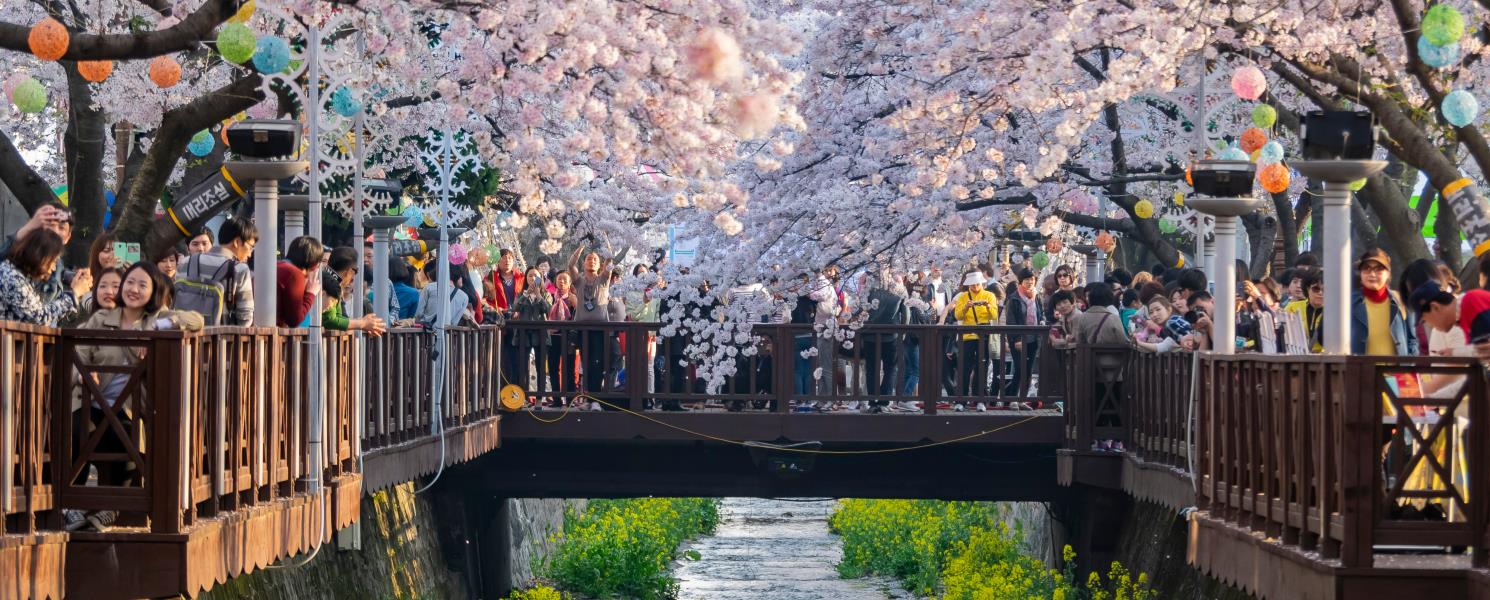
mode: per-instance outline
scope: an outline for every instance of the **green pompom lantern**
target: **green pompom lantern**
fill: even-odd
[[[220,27],[216,41],[218,53],[228,62],[241,65],[252,59],[256,49],[257,37],[247,25],[230,23]]]
[[[1271,128],[1276,122],[1277,116],[1277,112],[1275,108],[1266,104],[1257,105],[1252,111],[1251,116],[1253,122],[1258,128],[1265,129]]]
[[[1462,14],[1455,7],[1445,4],[1436,4],[1429,9],[1423,18],[1420,29],[1424,37],[1432,44],[1438,46],[1446,46],[1460,40],[1464,32],[1465,26]]]
[[[1167,219],[1161,219],[1158,224],[1158,227],[1161,233],[1166,234],[1172,234],[1177,231],[1177,227],[1174,221]]]
[[[1366,186],[1367,182],[1367,178],[1360,178],[1362,179],[1355,180],[1349,183],[1348,186],[1351,191],[1360,191]]]
[[[27,78],[15,87],[12,93],[12,103],[23,113],[35,114],[40,112],[47,106],[47,89],[34,78]]]
[[[1031,260],[1033,266],[1037,269],[1044,269],[1049,263],[1050,259],[1048,254],[1043,250],[1035,253]]]

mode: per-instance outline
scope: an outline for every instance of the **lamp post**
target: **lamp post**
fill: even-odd
[[[254,325],[260,327],[275,327],[277,318],[276,287],[268,284],[276,270],[276,250],[278,246],[277,222],[279,209],[279,180],[298,174],[309,167],[309,161],[288,159],[298,150],[300,139],[300,125],[294,121],[250,119],[240,122],[228,130],[228,144],[230,149],[244,159],[225,163],[226,168],[237,177],[252,180],[254,189],[254,219],[260,230],[259,246],[254,255],[254,271],[266,280],[254,288]]]
[[[1215,217],[1215,238],[1211,247],[1215,249],[1213,289],[1215,311],[1212,322],[1212,350],[1220,354],[1234,354],[1236,346],[1236,287],[1237,275],[1235,261],[1238,217],[1253,212],[1262,205],[1263,200],[1251,194],[1256,167],[1247,161],[1202,161],[1197,163],[1192,172],[1197,194],[1188,204],[1196,210]]]
[[[287,193],[285,186],[281,186],[281,191],[279,195],[279,210],[283,213],[284,225],[284,237],[281,250],[288,250],[288,246],[291,241],[305,234],[306,216],[309,205],[309,196],[299,190],[294,193]]]
[[[1324,253],[1324,321],[1323,346],[1327,354],[1350,354],[1350,300],[1352,284],[1351,193],[1349,183],[1375,174],[1386,167],[1386,161],[1370,160],[1375,144],[1375,127],[1369,114],[1343,111],[1313,111],[1305,115],[1302,131],[1304,160],[1290,163],[1299,173],[1323,183]]]

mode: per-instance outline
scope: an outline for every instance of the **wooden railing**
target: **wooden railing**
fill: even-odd
[[[1487,482],[1487,428],[1490,420],[1485,370],[1469,359],[1363,356],[1344,357],[1240,355],[1206,355],[1200,360],[1204,387],[1198,432],[1201,507],[1219,517],[1352,567],[1372,567],[1375,545],[1471,547],[1475,566],[1486,565]],[[1443,382],[1459,382],[1457,391],[1429,393],[1426,389]],[[1417,503],[1441,512],[1442,518],[1423,518]],[[1431,478],[1437,485],[1421,485]]]
[[[57,331],[13,322],[0,322],[0,363],[4,368],[0,375],[0,533],[30,533],[44,528],[40,515],[53,508],[55,499],[53,480],[48,468],[51,437],[50,417],[51,409],[47,400],[51,384],[51,358],[57,342]]]
[[[310,394],[305,331],[241,328],[214,328],[202,333],[68,330],[58,338],[52,363],[51,414],[70,416],[51,420],[53,447],[51,470],[59,509],[119,510],[119,526],[144,526],[154,533],[177,533],[197,519],[300,492],[313,472],[324,481],[357,468],[352,449],[353,434],[350,355],[345,334],[327,334],[326,395]],[[309,459],[311,432],[305,429],[313,398],[323,398],[322,460]]]
[[[592,396],[639,412],[652,401],[700,402],[715,399],[745,410],[788,412],[804,403],[860,400],[921,401],[924,414],[936,414],[938,402],[966,404],[1008,402],[1052,404],[1063,397],[1045,395],[1046,385],[1033,386],[1032,369],[1015,366],[1027,344],[1043,349],[1046,327],[868,325],[827,335],[806,324],[757,324],[747,335],[723,345],[734,350],[733,373],[723,377],[713,389],[689,352],[704,333],[664,329],[657,323],[621,322],[508,322],[503,330],[503,379],[520,385],[532,396],[568,402],[580,396]],[[908,363],[919,368],[919,385],[906,394],[903,374]],[[1038,349],[1027,365],[1038,365]]]
[[[1126,449],[1146,461],[1187,470],[1193,436],[1187,443],[1187,432],[1194,415],[1190,409],[1194,353],[1176,352],[1160,354],[1135,352],[1125,373],[1128,429],[1125,438]]]
[[[362,446],[364,452],[395,445],[430,436],[432,431],[432,398],[436,364],[433,353],[435,336],[425,329],[394,329],[382,336],[368,338],[366,342],[367,367],[364,436]],[[495,414],[501,382],[498,355],[501,332],[493,327],[466,328],[460,327],[448,329],[450,387],[440,407],[445,428],[455,427],[488,418]]]

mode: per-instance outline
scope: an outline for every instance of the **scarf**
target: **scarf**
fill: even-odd
[[[1379,290],[1374,291],[1363,287],[1362,292],[1366,300],[1375,303],[1385,302],[1388,298],[1389,292],[1388,288],[1384,287]]]

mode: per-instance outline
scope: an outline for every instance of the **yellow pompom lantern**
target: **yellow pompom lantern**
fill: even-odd
[[[256,7],[255,0],[247,0],[235,14],[227,19],[227,22],[233,24],[245,24],[254,14]]]
[[[1280,193],[1286,190],[1290,183],[1290,176],[1289,169],[1282,163],[1273,163],[1263,168],[1259,173],[1258,177],[1265,190],[1270,193]]]
[[[1143,219],[1147,219],[1152,217],[1154,213],[1154,206],[1148,199],[1140,199],[1134,206],[1134,212],[1136,216]]]
[[[1183,192],[1175,192],[1173,199],[1174,203],[1178,206],[1184,207],[1185,202],[1185,196]]]
[[[1244,131],[1240,138],[1239,144],[1242,150],[1249,154],[1260,149],[1268,141],[1266,132],[1260,128],[1253,127]]]
[[[111,60],[101,60],[97,61],[78,61],[77,68],[81,76],[89,82],[100,83],[106,80],[112,73],[114,66]]]
[[[1048,239],[1045,245],[1046,251],[1050,254],[1059,254],[1063,249],[1063,243],[1061,239],[1053,237]]]
[[[1097,248],[1106,253],[1111,253],[1115,247],[1116,242],[1114,237],[1111,233],[1103,231],[1097,235],[1094,244]]]
[[[65,26],[57,20],[49,17],[39,22],[31,28],[28,37],[28,46],[31,52],[39,59],[49,61],[56,61],[66,54],[70,40],[70,35]]]
[[[179,83],[181,75],[181,67],[179,63],[169,56],[159,56],[152,60],[149,66],[149,77],[159,88],[170,88]]]

